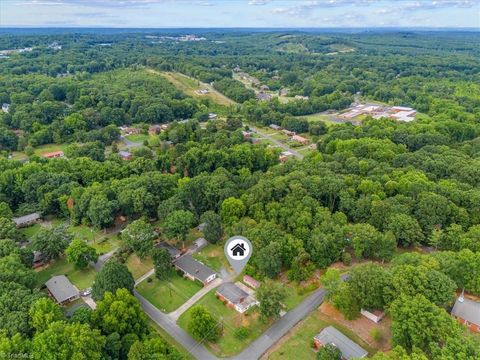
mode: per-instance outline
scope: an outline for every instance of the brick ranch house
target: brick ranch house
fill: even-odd
[[[480,333],[480,302],[473,301],[464,297],[463,292],[455,303],[452,309],[451,314],[458,322],[466,326],[469,330],[473,332]]]
[[[184,274],[184,276],[188,278],[193,281],[198,280],[205,286],[216,278],[216,272],[200,262],[196,260],[190,255],[185,255],[180,257],[173,263],[176,269]]]

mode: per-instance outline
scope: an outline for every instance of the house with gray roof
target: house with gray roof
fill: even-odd
[[[168,251],[169,254],[172,259],[176,259],[182,255],[182,253],[180,250],[173,246],[165,242],[161,242],[155,245],[158,248],[164,249]]]
[[[216,273],[211,269],[207,266],[196,260],[190,255],[184,255],[175,260],[174,265],[176,269],[182,272],[184,276],[192,280],[196,280],[200,281],[204,285],[208,284],[216,278]]]
[[[458,320],[461,324],[465,325],[470,331],[480,333],[480,302],[475,301],[465,298],[462,293],[455,303],[452,309],[451,314],[454,318]]]
[[[367,351],[351,340],[335,328],[333,326],[329,326],[324,328],[321,332],[314,337],[314,344],[317,349],[328,344],[330,344],[338,348],[342,355],[342,359],[349,360],[351,359],[364,358],[368,355]]]
[[[79,298],[79,291],[68,279],[65,275],[60,275],[53,277],[45,283],[46,288],[47,288],[49,293],[54,299],[58,304],[65,304],[75,300]]]
[[[18,228],[25,227],[33,224],[40,220],[41,216],[39,213],[35,212],[35,213],[28,214],[20,217],[15,217],[12,219]]]
[[[251,307],[258,304],[255,298],[235,284],[228,282],[219,286],[216,292],[216,297],[228,305],[227,306],[234,308],[237,311],[243,314],[246,311]]]

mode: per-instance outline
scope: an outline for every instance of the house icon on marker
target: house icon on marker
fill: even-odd
[[[233,256],[243,256],[246,250],[245,248],[245,244],[243,243],[239,244],[237,244],[232,248],[231,249]]]

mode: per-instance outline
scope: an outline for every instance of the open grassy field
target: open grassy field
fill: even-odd
[[[137,291],[161,311],[167,313],[174,311],[184,303],[197,292],[202,288],[200,283],[186,279],[176,273],[168,280],[160,280],[153,276],[149,278],[153,280],[151,281],[145,280],[137,286]]]
[[[87,288],[91,286],[95,278],[96,272],[92,267],[88,267],[83,270],[78,270],[74,268],[73,264],[68,263],[65,257],[62,257],[58,259],[53,261],[37,273],[37,285],[41,286],[53,276],[58,275],[66,275],[73,284],[80,290]]]
[[[149,72],[160,75],[164,77],[178,89],[185,93],[185,94],[195,98],[201,99],[202,98],[209,99],[215,103],[220,105],[227,106],[236,104],[234,101],[228,98],[224,95],[214,89],[210,85],[206,84],[182,74],[175,72],[160,72],[150,69]],[[202,95],[196,93],[195,91],[201,89],[208,89],[209,93]]]
[[[221,301],[216,298],[215,293],[216,290],[212,290],[198,301],[196,305],[201,305],[207,308],[210,313],[220,322],[223,327],[223,334],[217,343],[208,343],[207,347],[218,356],[224,357],[239,353],[243,349],[256,338],[261,335],[270,324],[259,321],[259,315],[255,308],[251,309],[245,314],[240,314],[233,309],[226,306]],[[188,332],[188,325],[192,308],[182,314],[178,320],[179,325]],[[241,340],[235,337],[234,330],[242,325],[248,329],[249,333],[247,338]]]
[[[221,267],[223,266],[227,268],[229,267],[228,263],[224,255],[223,244],[210,244],[197,253],[193,254],[193,257],[216,271],[220,271]]]
[[[128,135],[124,137],[130,141],[138,143],[142,143],[146,140],[148,140],[150,136],[146,134],[131,134],[133,135]]]
[[[66,147],[70,144],[45,144],[47,145],[42,145],[35,148],[34,151],[35,154],[41,156],[46,153],[58,151],[65,151]]]
[[[376,351],[370,347],[349,329],[341,325],[327,319],[317,310],[309,315],[306,319],[301,322],[288,332],[286,336],[279,341],[262,359],[277,360],[299,359],[312,360],[316,359],[316,353],[312,348],[313,337],[326,327],[332,325],[348,337],[360,345],[371,354]]]
[[[136,279],[137,279],[152,269],[153,267],[152,258],[148,257],[144,259],[140,259],[136,254],[131,254],[128,258],[125,264],[126,264],[129,270],[132,274],[135,280]]]
[[[315,122],[320,121],[324,122],[328,125],[335,124],[337,124],[337,122],[333,121],[330,116],[325,114],[319,113],[315,114],[308,115],[300,116],[298,117],[300,118],[304,118],[308,121],[311,122]]]

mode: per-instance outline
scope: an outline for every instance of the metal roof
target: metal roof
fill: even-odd
[[[156,243],[156,247],[164,249],[168,251],[169,255],[173,258],[180,254],[180,250],[169,244],[164,242],[162,242],[157,244]]]
[[[243,299],[248,298],[249,294],[236,285],[230,282],[228,282],[221,285],[220,285],[217,291],[217,293],[233,304],[237,304],[238,303]]]
[[[78,289],[72,285],[72,284],[65,275],[61,275],[53,277],[45,283],[46,286],[49,291],[56,300],[57,302],[62,303],[67,300],[71,298],[79,295]]]
[[[214,271],[208,267],[196,260],[190,255],[184,255],[176,260],[174,263],[176,267],[180,268],[181,270],[202,282],[206,281],[209,277],[215,274],[215,271]]]
[[[41,217],[39,213],[35,212],[36,213],[33,213],[19,217],[17,217],[13,218],[13,220],[17,226],[29,223],[37,220]]]
[[[332,326],[328,326],[313,338],[318,340],[324,345],[331,344],[338,348],[342,352],[342,357],[348,360],[355,358],[363,358],[367,356],[368,352],[362,348],[339,331]]]
[[[453,308],[451,314],[455,316],[463,319],[473,324],[480,326],[480,303],[463,297],[463,301],[459,300],[461,298],[458,298],[455,303]]]

